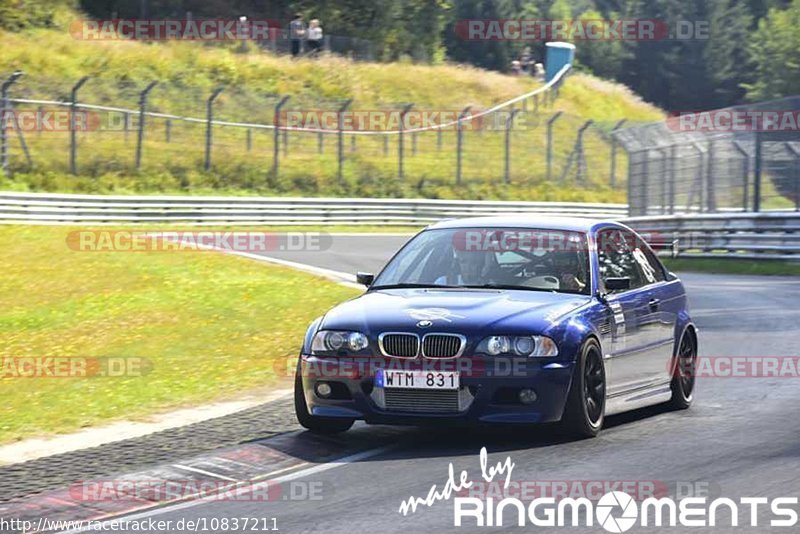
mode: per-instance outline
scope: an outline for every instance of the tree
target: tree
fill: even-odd
[[[751,49],[755,66],[754,83],[746,85],[747,97],[751,100],[771,99],[800,93],[800,34],[797,30],[800,25],[800,0],[795,0],[785,9],[774,8],[769,10],[768,14],[759,24]]]

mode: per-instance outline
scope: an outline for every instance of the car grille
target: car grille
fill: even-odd
[[[412,358],[416,357],[419,351],[419,337],[414,334],[391,333],[387,334],[382,334],[379,338],[380,346],[383,353],[387,356],[407,358]]]
[[[464,337],[450,334],[429,334],[424,336],[423,340],[422,355],[428,358],[451,358],[459,355],[465,342]]]
[[[386,410],[419,413],[459,413],[459,390],[431,390],[409,389],[385,389],[384,394]]]

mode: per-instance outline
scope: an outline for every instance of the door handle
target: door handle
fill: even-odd
[[[650,309],[654,311],[658,309],[660,304],[660,299],[659,299],[654,298],[649,301],[649,305]]]

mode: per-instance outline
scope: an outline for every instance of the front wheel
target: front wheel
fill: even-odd
[[[603,425],[604,420],[606,393],[606,380],[601,348],[598,342],[594,339],[589,339],[583,345],[577,360],[562,422],[563,427],[569,434],[582,438],[596,437]]]
[[[309,413],[302,385],[301,368],[299,362],[298,363],[295,380],[294,395],[294,402],[296,417],[301,426],[314,433],[321,434],[334,434],[344,432],[350,429],[353,425],[355,421],[352,419],[315,416]]]
[[[671,383],[672,397],[669,403],[672,408],[680,410],[687,409],[690,407],[693,401],[693,395],[695,384],[695,372],[697,357],[697,344],[693,334],[688,328],[683,334],[674,358],[673,367],[673,377]]]

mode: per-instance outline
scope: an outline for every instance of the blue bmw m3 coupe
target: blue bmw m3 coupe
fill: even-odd
[[[367,287],[365,294],[336,306],[309,325],[299,358],[295,383],[295,409],[300,424],[313,432],[330,433],[348,430],[356,420],[382,424],[414,424],[455,422],[531,424],[560,421],[570,434],[585,437],[596,436],[607,415],[667,401],[678,410],[688,408],[692,401],[698,340],[681,280],[666,270],[649,245],[630,228],[615,222],[518,216],[464,219],[435,223],[412,238],[376,276],[360,272],[356,278]]]

